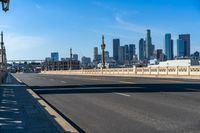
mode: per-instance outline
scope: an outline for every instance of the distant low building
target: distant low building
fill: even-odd
[[[46,61],[48,62],[51,61],[51,57],[46,57],[45,60]]]
[[[73,61],[67,60],[63,60],[61,61],[45,61],[43,64],[43,69],[47,71],[54,70],[75,70],[80,69],[80,61],[76,61],[72,60]]]
[[[51,55],[51,61],[59,61],[59,53],[57,52],[52,52]]]
[[[170,60],[162,62],[161,61],[158,65],[150,64],[149,67],[175,67],[180,66],[181,68],[181,66],[185,67],[190,66],[195,66],[199,65],[199,61],[198,60],[188,59],[180,59],[176,60]]]
[[[200,54],[197,50],[195,53],[191,55],[191,58],[194,59],[199,60],[200,58]]]
[[[83,56],[81,59],[81,67],[86,68],[87,68],[91,66],[91,59],[92,58],[88,57]]]
[[[78,61],[78,54],[73,54],[72,60],[74,60]]]

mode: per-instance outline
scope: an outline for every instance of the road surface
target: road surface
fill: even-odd
[[[48,75],[36,74],[16,74],[16,76],[32,88],[61,113],[69,120],[70,120],[80,128],[82,132],[93,133],[200,133],[200,80],[174,79],[146,78],[116,77],[103,77],[81,76]]]

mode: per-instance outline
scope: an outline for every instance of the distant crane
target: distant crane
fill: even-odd
[[[10,0],[0,0],[1,3],[2,1],[2,10],[6,12],[10,9],[9,8]]]

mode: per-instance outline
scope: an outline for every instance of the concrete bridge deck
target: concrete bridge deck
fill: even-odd
[[[90,133],[168,133],[199,133],[200,129],[200,96],[200,80],[156,78],[113,77],[93,76],[54,75],[32,74],[17,74],[16,76],[30,86],[36,92],[61,113],[66,119],[70,120],[82,130],[79,131]]]

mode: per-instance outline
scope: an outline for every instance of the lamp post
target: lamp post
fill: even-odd
[[[72,48],[70,48],[70,70],[72,70]]]
[[[104,51],[106,46],[104,40],[104,34],[102,37],[102,43],[101,47],[102,51],[102,67],[104,70],[105,66],[105,51]]]
[[[3,71],[4,65],[4,47],[3,36],[3,32],[1,32],[1,56],[2,64],[1,65]]]
[[[2,1],[2,10],[6,12],[10,9],[9,8],[10,0],[0,0],[1,3]]]

